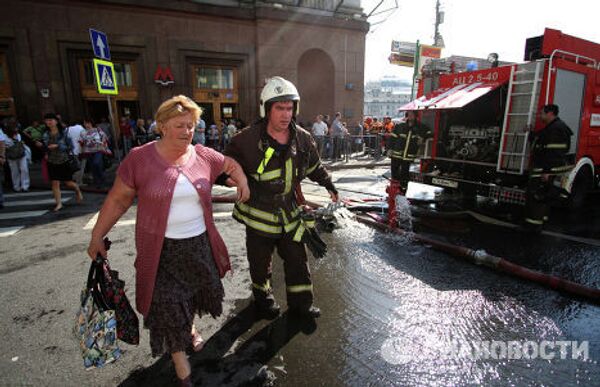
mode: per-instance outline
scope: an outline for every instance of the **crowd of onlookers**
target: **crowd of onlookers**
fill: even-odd
[[[76,192],[76,200],[81,203],[83,196],[79,187],[84,183],[90,183],[101,189],[106,183],[104,176],[105,170],[112,161],[113,154],[113,138],[110,126],[105,118],[98,125],[91,118],[86,118],[79,122],[67,125],[60,115],[49,113],[44,116],[43,121],[34,120],[29,126],[24,127],[13,117],[3,119],[0,123],[0,209],[3,208],[3,186],[11,187],[14,192],[27,192],[30,187],[30,165],[40,164],[42,178],[51,185],[56,202],[55,211],[61,210],[62,206],[60,187],[61,182]]]
[[[339,160],[353,153],[361,153],[376,157],[385,155],[385,151],[389,140],[389,136],[393,129],[395,124],[390,117],[385,117],[382,122],[375,117],[360,118],[354,125],[349,125],[342,119],[342,115],[339,112],[334,115],[333,121],[328,115],[318,115],[313,122],[304,122],[301,126],[310,131],[314,138],[321,157],[328,160]]]
[[[35,120],[25,127],[15,118],[11,117],[0,120],[0,173],[2,180],[0,184],[17,192],[27,192],[30,187],[29,169],[32,164],[41,164],[41,172],[44,180],[52,185],[56,197],[60,195],[60,181],[76,191],[78,200],[82,198],[79,185],[92,185],[97,188],[106,188],[105,171],[112,163],[116,152],[120,151],[123,158],[133,148],[160,138],[153,120],[124,116],[119,119],[119,139],[115,142],[114,133],[108,119],[104,118],[97,122],[89,118],[67,124],[59,114],[47,114],[42,121]],[[216,124],[206,125],[202,118],[194,129],[193,144],[202,144],[222,152],[233,136],[246,125],[243,121],[236,119],[225,119]],[[3,207],[2,191],[0,191],[0,208]],[[55,209],[59,210],[62,206],[58,201]]]
[[[25,191],[29,190],[29,166],[38,163],[45,164],[52,152],[51,146],[52,129],[56,126],[61,138],[67,148],[66,153],[75,157],[81,167],[82,172],[87,172],[97,185],[102,184],[102,174],[98,172],[96,166],[102,161],[102,165],[106,165],[109,161],[100,160],[100,155],[107,159],[111,158],[113,154],[113,136],[110,125],[105,118],[97,123],[89,118],[70,124],[65,123],[60,115],[50,113],[45,115],[42,121],[36,120],[32,121],[29,126],[23,127],[13,116],[0,121],[0,135],[4,139],[5,151],[5,157],[8,162],[5,166],[5,177],[9,179],[15,192]],[[75,177],[75,181],[81,184],[84,174]]]
[[[132,149],[159,138],[155,122],[151,119],[134,118],[127,116],[121,117],[119,121],[120,138],[115,142],[114,133],[108,120],[104,118],[95,123],[90,117],[68,125],[60,115],[47,114],[43,121],[35,120],[24,128],[14,117],[6,118],[0,121],[0,164],[3,168],[0,172],[6,187],[10,187],[16,192],[27,192],[30,187],[29,167],[34,163],[40,163],[44,180],[52,184],[56,196],[60,195],[60,181],[64,182],[78,193],[78,198],[82,198],[79,185],[90,184],[98,188],[106,187],[105,171],[112,163],[116,151],[120,148],[122,157]],[[339,160],[353,153],[361,152],[377,157],[385,154],[386,143],[395,123],[387,116],[382,122],[376,118],[368,117],[357,121],[352,125],[348,125],[342,118],[341,113],[336,113],[332,118],[327,115],[318,115],[313,122],[304,122],[300,124],[314,136],[321,158],[329,160]],[[214,124],[207,125],[204,120],[200,119],[194,131],[193,144],[201,144],[222,152],[233,136],[247,125],[240,119],[226,119]],[[64,167],[68,160],[71,164],[67,172],[66,167],[61,170],[53,167],[62,163]],[[0,208],[2,208],[2,195],[0,190]],[[62,206],[57,202],[57,209]]]
[[[208,129],[204,120],[201,117],[195,129],[192,144],[201,144],[212,148],[218,151],[223,151],[233,136],[245,127],[246,125],[241,119],[225,119],[216,124],[209,124]]]

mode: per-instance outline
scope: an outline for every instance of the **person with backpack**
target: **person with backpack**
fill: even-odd
[[[5,142],[6,152],[5,150],[6,156],[11,173],[14,192],[28,191],[30,186],[29,169],[26,153],[25,144],[21,136],[16,127],[9,127],[7,130]]]

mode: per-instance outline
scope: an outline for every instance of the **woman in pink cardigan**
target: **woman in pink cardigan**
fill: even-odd
[[[137,197],[136,242],[137,255],[134,265],[136,269],[136,307],[144,317],[144,326],[150,330],[150,343],[153,356],[171,353],[177,375],[183,385],[191,385],[191,368],[184,352],[191,344],[196,351],[202,350],[203,340],[193,325],[194,313],[210,313],[214,318],[222,313],[223,287],[220,279],[231,269],[226,247],[214,224],[212,213],[211,189],[218,176],[225,172],[237,185],[238,200],[245,202],[250,196],[245,175],[237,162],[207,147],[191,145],[194,130],[202,110],[188,97],[180,95],[165,101],[157,111],[156,120],[161,139],[133,149],[119,167],[116,180],[100,212],[91,237],[88,253],[93,260],[99,254],[106,256],[103,241],[104,237]]]

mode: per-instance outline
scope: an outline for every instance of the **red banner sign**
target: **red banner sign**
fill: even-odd
[[[426,45],[421,45],[420,48],[420,54],[422,57],[435,58],[437,59],[441,57],[441,50],[443,50],[439,47],[430,46]]]

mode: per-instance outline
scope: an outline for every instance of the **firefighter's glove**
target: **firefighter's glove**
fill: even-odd
[[[305,237],[307,246],[311,251],[313,255],[317,259],[325,257],[327,253],[327,246],[325,242],[321,239],[318,233],[315,228],[311,228],[305,232]]]
[[[327,252],[327,245],[320,237],[315,227],[315,216],[306,212],[301,215],[301,220],[294,236],[294,241],[305,243],[315,258],[323,258]]]

